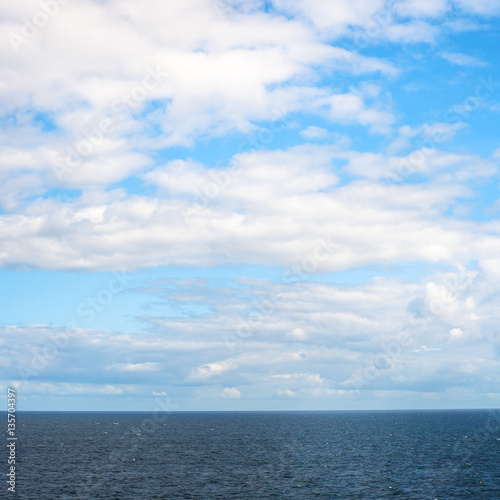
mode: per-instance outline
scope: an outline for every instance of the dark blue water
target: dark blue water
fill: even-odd
[[[209,413],[169,413],[152,415],[143,413],[46,413],[18,412],[17,495],[8,494],[5,480],[0,497],[41,500],[68,499],[280,499],[305,499],[314,498],[337,499],[500,499],[500,411],[470,411],[327,412]]]

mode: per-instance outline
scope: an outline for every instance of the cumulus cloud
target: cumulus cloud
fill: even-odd
[[[450,330],[450,335],[454,337],[460,337],[465,334],[461,328],[454,328]]]
[[[325,138],[328,134],[327,130],[320,127],[312,126],[308,127],[299,133],[303,136],[303,137],[309,140],[312,139],[321,139]]]
[[[163,396],[163,397],[167,396],[167,393],[164,391],[153,391],[152,395],[157,396]]]
[[[192,378],[204,380],[205,379],[209,379],[223,374],[229,370],[236,367],[232,360],[227,360],[220,362],[214,362],[206,364],[200,367],[192,374]]]
[[[358,122],[363,125],[368,126],[374,132],[385,133],[390,131],[390,127],[394,120],[392,114],[388,111],[367,106],[362,96],[353,93],[332,95],[329,99],[330,110],[329,115],[332,120],[345,123]]]
[[[284,395],[288,397],[294,397],[295,395],[295,394],[292,390],[288,389],[284,389],[286,390],[279,390],[276,392],[280,395]]]
[[[294,340],[305,340],[308,338],[308,334],[301,328],[294,328],[294,329],[287,333],[287,337]]]
[[[241,393],[237,388],[231,387],[233,388],[225,387],[223,393],[223,397],[233,399],[237,399],[241,398]]]

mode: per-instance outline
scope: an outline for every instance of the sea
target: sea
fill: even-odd
[[[500,410],[428,411],[234,412],[17,412],[16,493],[7,491],[7,480],[0,493],[0,498],[44,500],[91,499],[125,500],[180,499],[379,499],[432,500],[437,499],[500,500]]]

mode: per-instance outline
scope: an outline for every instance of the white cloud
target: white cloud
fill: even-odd
[[[230,360],[219,362],[214,362],[206,364],[200,367],[194,372],[190,375],[194,379],[203,380],[212,378],[212,377],[221,375],[230,370],[237,367],[234,362]]]
[[[500,5],[498,0],[454,0],[454,3],[462,9],[467,12],[471,12],[477,14],[490,16],[500,14]]]
[[[234,388],[225,387],[223,393],[223,397],[233,399],[237,399],[241,398],[241,393],[238,389],[233,387]]]
[[[434,148],[436,141],[432,138],[427,140],[421,139],[411,143],[411,147],[421,146],[405,156],[387,156],[381,153],[364,153],[350,155],[351,159],[345,168],[350,174],[371,179],[385,179],[397,182],[403,182],[415,174],[423,175],[438,182],[445,182],[447,189],[453,190],[457,188],[462,191],[463,195],[467,194],[467,189],[464,185],[467,180],[493,176],[498,169],[495,162],[471,155],[464,155],[444,152]],[[404,138],[403,141],[390,146],[390,150],[399,149],[408,144]],[[450,132],[439,132],[440,141]],[[471,165],[476,169],[471,173]],[[431,182],[429,189],[434,187]]]
[[[167,394],[165,391],[154,391],[153,390],[152,395],[156,396],[160,396],[164,397],[168,395]]]
[[[394,4],[378,0],[363,1],[359,0],[345,0],[337,1],[334,9],[328,0],[275,0],[274,4],[283,11],[301,16],[312,22],[324,38],[334,40],[342,36],[350,36],[355,47],[362,49],[380,40],[390,40],[395,42],[410,43],[419,42],[434,43],[438,30],[420,19],[424,17],[434,17],[446,11],[446,2],[442,0],[432,2],[428,0],[418,1],[410,0]],[[400,22],[399,16],[411,16],[415,18],[408,22]]]
[[[143,363],[130,363],[114,364],[108,367],[111,370],[129,372],[156,371],[159,370],[159,363],[153,362],[147,362]]]
[[[482,67],[487,66],[485,62],[476,57],[461,53],[455,52],[440,52],[440,56],[444,59],[453,64],[470,67]]]
[[[465,363],[459,366],[458,370],[459,372],[471,375],[475,374],[479,371],[479,367],[473,363]]]
[[[448,0],[404,0],[395,4],[395,10],[400,16],[417,17],[437,17],[443,15],[450,8]]]
[[[449,332],[452,337],[460,337],[464,335],[464,331],[460,328],[454,328],[449,331],[451,332]]]
[[[328,134],[327,130],[323,128],[314,126],[310,126],[300,132],[301,136],[302,136],[306,139],[310,140],[311,139],[321,139],[325,138]]]
[[[275,0],[274,3],[277,7],[289,12],[298,12],[312,21],[316,26],[322,30],[328,30],[329,37],[334,38],[344,33],[349,25],[363,25],[371,19],[371,16],[383,8],[384,4],[383,0],[370,0],[366,1],[356,0],[341,0],[337,1],[333,9],[332,4],[327,0]]]
[[[420,346],[420,348],[418,349],[413,349],[413,352],[426,352],[439,351],[442,349],[438,348],[430,348],[426,346]]]
[[[294,397],[295,395],[294,391],[293,391],[289,389],[284,389],[286,390],[278,390],[276,394],[283,395],[290,397]]]
[[[302,328],[294,328],[294,329],[287,333],[287,337],[293,340],[297,340],[299,341],[303,340],[307,340],[309,336],[308,335]]]
[[[313,272],[338,270],[397,261],[463,262],[472,258],[483,260],[494,258],[500,241],[497,231],[485,223],[450,219],[445,213],[456,205],[457,199],[474,195],[466,183],[494,175],[497,170],[495,162],[473,155],[452,154],[430,149],[421,149],[402,157],[346,151],[340,147],[304,145],[287,150],[240,154],[233,158],[230,169],[206,169],[188,161],[176,161],[151,170],[143,179],[159,188],[158,194],[128,196],[121,190],[85,194],[70,202],[47,199],[30,202],[19,214],[0,214],[0,235],[4,243],[0,258],[2,265],[43,267],[50,269],[104,269],[121,270],[163,265],[216,265],[236,263],[299,266],[318,252],[328,252],[326,258],[315,258]],[[338,170],[333,165],[336,159],[349,160],[343,172],[365,178],[338,185]],[[405,184],[412,174],[426,175],[430,180],[427,184]],[[328,242],[326,250],[317,249],[321,241]]]
[[[281,380],[285,380],[289,382],[294,382],[299,386],[304,384],[313,386],[322,384],[326,381],[318,374],[314,375],[309,373],[301,373],[299,374],[286,374],[274,375],[270,378]]]
[[[367,106],[362,95],[353,93],[332,95],[328,100],[330,107],[329,117],[334,121],[345,123],[359,123],[370,128],[371,131],[379,133],[388,133],[394,120],[392,113],[388,111],[374,107]]]
[[[439,33],[439,30],[434,26],[426,22],[417,20],[410,22],[390,25],[384,28],[383,33],[383,37],[393,42],[407,44],[423,42],[425,43],[434,44]]]
[[[420,149],[436,149],[447,143],[451,142],[459,131],[465,128],[466,124],[462,122],[453,123],[439,122],[438,123],[426,124],[417,127],[413,127],[406,125],[399,127],[397,136],[388,148],[390,152],[394,152],[403,149],[409,148],[413,149],[416,147]]]
[[[38,395],[77,396],[119,396],[123,394],[135,392],[135,388],[131,386],[121,386],[102,384],[86,384],[64,383],[51,383],[28,381],[21,381],[18,386],[20,391],[27,395]]]

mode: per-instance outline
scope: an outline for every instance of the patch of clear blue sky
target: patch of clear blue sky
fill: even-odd
[[[38,126],[44,132],[50,132],[54,131],[58,128],[56,124],[53,120],[53,118],[50,114],[42,112],[37,112],[33,117],[33,121],[34,125]]]
[[[495,82],[500,82],[499,54],[497,48],[500,40],[498,31],[491,29],[486,30],[444,35],[438,41],[437,45],[419,44],[410,44],[402,47],[387,43],[373,44],[361,50],[362,55],[378,57],[385,57],[403,70],[399,77],[388,85],[397,106],[396,112],[402,113],[403,123],[414,124],[451,121],[451,117],[445,114],[450,107],[461,104],[467,97],[474,94],[480,78],[492,75]],[[440,56],[441,51],[462,53],[484,62],[485,66],[462,66],[448,62]],[[474,126],[475,133],[471,137],[478,138],[482,131],[492,133],[487,123],[481,124],[484,107],[472,112],[463,120]],[[496,103],[500,97],[500,87],[496,87],[487,101]]]

